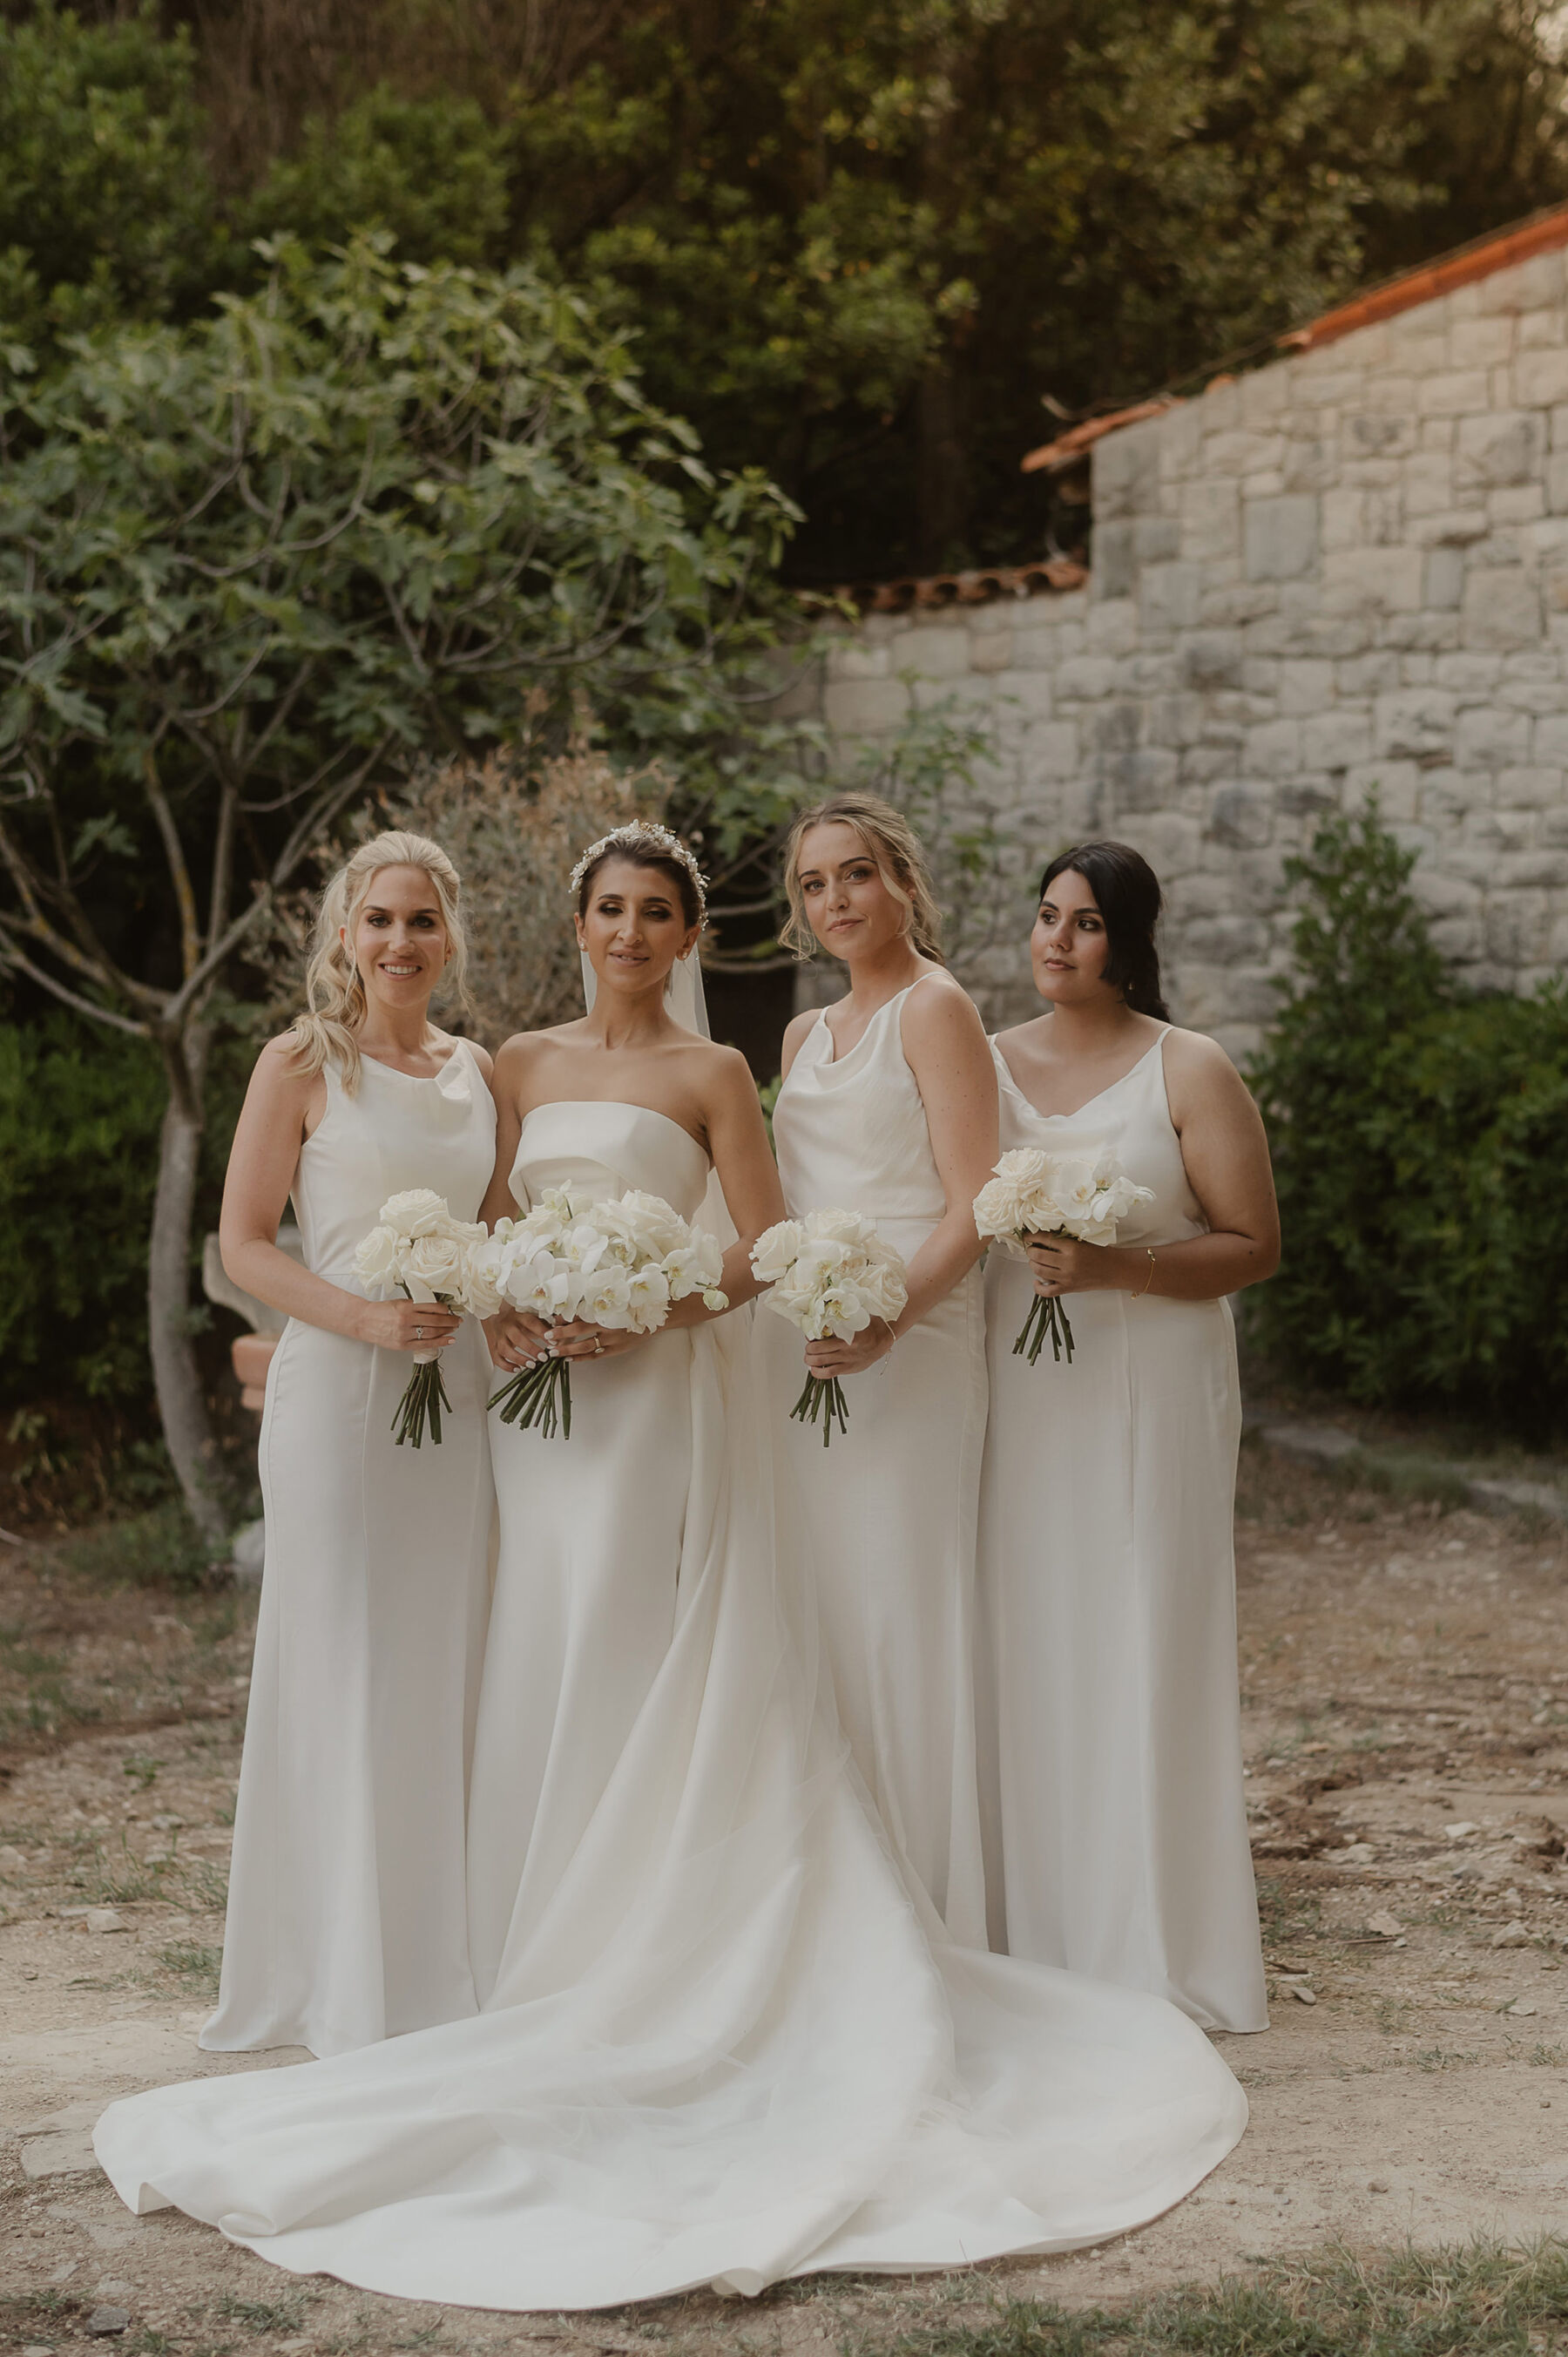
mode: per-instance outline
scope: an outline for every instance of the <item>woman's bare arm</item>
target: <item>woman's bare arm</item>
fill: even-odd
[[[714,1076],[705,1110],[711,1155],[738,1239],[725,1253],[721,1286],[731,1309],[754,1297],[760,1289],[750,1266],[750,1252],[759,1234],[786,1216],[780,1182],[768,1143],[756,1085],[740,1051],[726,1048],[714,1066]],[[677,1327],[703,1323],[714,1317],[696,1294],[672,1308],[668,1322]]]
[[[1192,1302],[1216,1299],[1268,1278],[1279,1265],[1281,1234],[1266,1137],[1257,1105],[1229,1057],[1216,1043],[1196,1033],[1172,1031],[1163,1048],[1167,1096],[1188,1180],[1209,1224],[1209,1233],[1153,1249],[1140,1245],[1104,1247],[1045,1238],[1028,1247],[1038,1292],[1047,1294],[1116,1289]]]

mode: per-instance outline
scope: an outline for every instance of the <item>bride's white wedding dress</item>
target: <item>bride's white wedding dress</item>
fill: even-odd
[[[476,1925],[496,1977],[480,2015],[328,2061],[168,2087],[113,2104],[96,2129],[97,2152],[124,2200],[140,2211],[173,2202],[283,2266],[409,2297],[506,2309],[601,2308],[711,2283],[743,2293],[815,2269],[948,2267],[1009,2251],[1071,2248],[1147,2221],[1188,2191],[1238,2139],[1246,2117],[1241,2090],[1197,2028],[1162,2000],[948,1945],[928,1903],[895,1869],[818,1684],[799,1570],[776,1559],[768,1437],[757,1426],[742,1313],[575,1374],[574,1435],[528,1446],[541,1566],[534,1623],[524,1537],[509,1558],[486,1716],[515,1688],[522,1727],[509,1768],[499,1727],[486,1734],[486,1813],[475,1820]],[[690,1214],[708,1177],[703,1156],[665,1116],[634,1105],[543,1108],[519,1148],[528,1178],[662,1190]],[[500,1851],[507,1775],[527,1842]],[[599,1654],[615,1698],[600,1702],[592,1674]]]

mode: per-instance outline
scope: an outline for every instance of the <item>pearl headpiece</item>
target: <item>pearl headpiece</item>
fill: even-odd
[[[587,873],[602,857],[619,849],[654,851],[682,867],[692,879],[698,899],[699,925],[706,925],[706,881],[691,850],[674,833],[660,823],[643,820],[625,823],[591,844],[582,854],[571,874],[569,888],[575,899]]]

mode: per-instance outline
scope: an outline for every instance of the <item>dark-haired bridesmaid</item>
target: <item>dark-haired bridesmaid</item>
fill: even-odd
[[[985,1635],[981,1716],[991,1935],[1014,1954],[1167,1996],[1207,2028],[1244,2030],[1266,2026],[1264,1983],[1242,1788],[1231,1523],[1240,1410],[1230,1295],[1271,1275],[1279,1260],[1278,1219],[1263,1126],[1245,1083],[1215,1041],[1169,1024],[1154,938],[1162,896],[1153,869],[1129,845],[1090,842],[1059,856],[1045,870],[1031,941],[1032,974],[1047,1011],[996,1039],[1003,1147],[1075,1152],[1107,1146],[1155,1200],[1124,1222],[1114,1247],[1047,1239],[1031,1247],[1029,1265],[993,1252],[986,1282],[991,1406],[983,1484],[979,1577]],[[1073,1360],[1012,1354],[1032,1293],[1069,1297]]]

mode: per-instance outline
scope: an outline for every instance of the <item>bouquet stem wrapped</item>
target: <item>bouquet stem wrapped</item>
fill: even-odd
[[[755,1274],[768,1289],[766,1305],[793,1324],[807,1340],[852,1339],[878,1317],[890,1322],[899,1316],[908,1300],[907,1275],[902,1258],[877,1235],[873,1223],[858,1213],[828,1209],[776,1224],[758,1239],[750,1257]],[[830,1444],[835,1428],[847,1433],[847,1402],[839,1378],[808,1375],[790,1418],[821,1426],[824,1448]]]
[[[1103,1246],[1116,1243],[1119,1222],[1139,1206],[1154,1200],[1153,1192],[1130,1179],[1109,1147],[1091,1153],[1051,1155],[1038,1149],[1018,1149],[1004,1154],[972,1207],[980,1237],[995,1242],[1012,1256],[1027,1261],[1026,1239],[1057,1235]],[[1055,1361],[1072,1362],[1075,1344],[1071,1324],[1060,1297],[1036,1295],[1013,1347],[1013,1355],[1025,1355],[1032,1367],[1049,1338]]]
[[[455,1220],[445,1199],[428,1189],[412,1189],[394,1195],[382,1204],[379,1222],[361,1241],[355,1253],[355,1272],[371,1297],[387,1298],[395,1288],[410,1299],[457,1312],[488,1315],[496,1308],[478,1257],[489,1240],[482,1223]],[[442,1445],[442,1412],[452,1412],[445,1386],[437,1351],[415,1353],[413,1374],[400,1400],[392,1427],[398,1446],[422,1447],[427,1428],[434,1445]]]
[[[662,1199],[635,1189],[617,1199],[589,1197],[569,1189],[547,1189],[521,1221],[501,1220],[479,1260],[497,1304],[505,1303],[552,1324],[581,1320],[608,1329],[648,1334],[662,1326],[672,1305],[700,1291],[706,1308],[718,1311],[728,1306],[718,1284],[724,1264],[718,1239],[693,1229]],[[509,1378],[488,1403],[504,1423],[570,1438],[572,1417],[571,1361],[553,1353]]]

